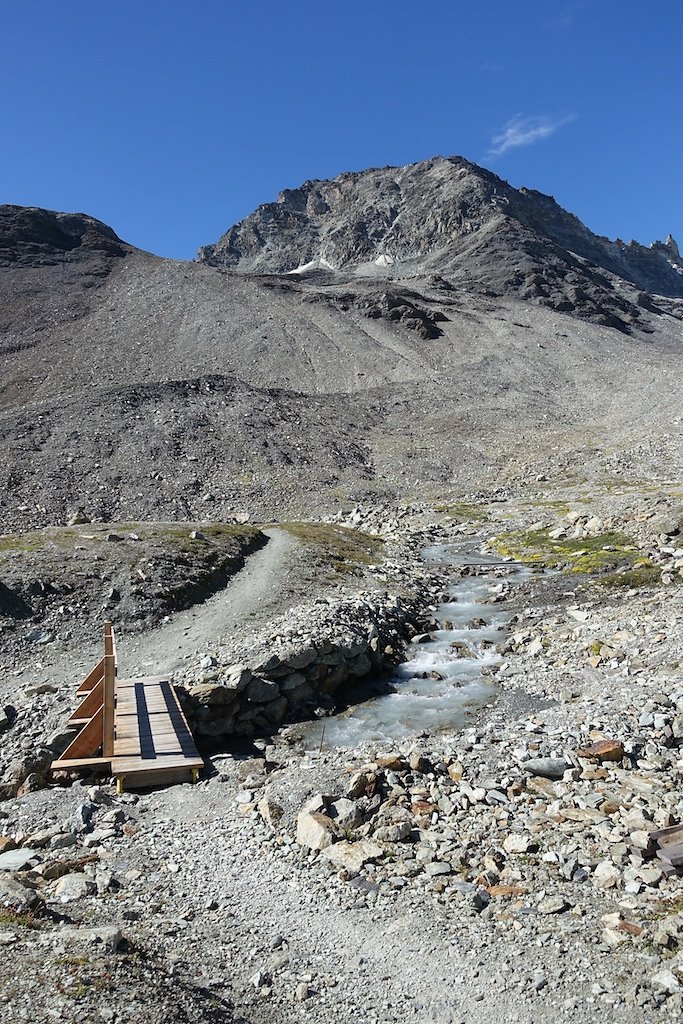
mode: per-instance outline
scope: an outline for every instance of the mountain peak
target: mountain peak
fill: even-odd
[[[275,202],[267,203],[225,233],[216,244],[201,248],[198,258],[202,263],[243,273],[304,275],[314,270],[367,278],[416,278],[439,274],[456,285],[524,298],[616,326],[614,316],[621,300],[614,294],[616,278],[633,287],[632,308],[638,306],[637,290],[672,297],[683,297],[683,272],[672,262],[673,250],[669,241],[650,247],[598,237],[550,196],[531,189],[515,188],[489,171],[459,156],[438,156],[415,164],[342,173],[333,179],[307,181],[297,188],[283,190]]]

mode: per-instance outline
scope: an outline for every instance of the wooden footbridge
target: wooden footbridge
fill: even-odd
[[[203,765],[173,687],[167,678],[160,676],[118,680],[115,641],[111,622],[104,625],[104,656],[78,688],[77,692],[85,697],[67,723],[80,729],[59,759],[52,762],[52,771],[98,767],[108,767],[116,780],[117,790],[190,780],[195,781]]]

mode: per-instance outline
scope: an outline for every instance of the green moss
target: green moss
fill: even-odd
[[[644,562],[640,561],[633,568],[624,572],[612,574],[601,577],[600,584],[604,586],[617,588],[622,587],[626,588],[653,587],[661,584],[661,568],[648,561]]]
[[[531,531],[515,531],[500,535],[493,539],[493,544],[500,554],[545,568],[550,568],[589,575],[597,575],[624,565],[633,565],[639,556],[626,535],[614,531],[601,534],[597,536],[578,539],[566,538],[555,540],[549,536],[549,529]]]
[[[19,927],[34,929],[38,928],[39,924],[35,914],[32,911],[22,912],[15,911],[10,908],[0,908],[0,926]]]
[[[527,508],[537,508],[555,511],[559,515],[567,515],[570,510],[570,506],[566,501],[558,499],[536,499],[522,502],[522,507]]]
[[[435,511],[446,515],[458,522],[487,522],[489,517],[485,507],[477,503],[459,501],[435,506]]]
[[[382,559],[384,542],[379,538],[349,527],[323,523],[305,522],[284,522],[276,525],[295,537],[302,543],[314,549],[331,567],[336,572],[343,573],[356,571],[363,566],[373,564]]]

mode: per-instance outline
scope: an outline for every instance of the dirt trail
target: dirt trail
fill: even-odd
[[[137,851],[143,870],[162,880],[168,904],[192,909],[193,922],[187,933],[174,939],[174,952],[192,962],[192,950],[201,941],[204,977],[226,976],[249,1024],[292,1024],[305,1018],[317,1024],[328,1019],[350,1022],[362,1006],[365,1021],[395,1024],[411,1019],[427,1024],[485,1024],[497,1018],[503,989],[510,1018],[528,1024],[547,1024],[563,1014],[560,1007],[547,1007],[534,1000],[531,1006],[505,982],[510,967],[485,953],[482,943],[463,934],[458,912],[438,908],[428,898],[409,901],[380,899],[376,905],[359,899],[356,906],[334,877],[324,882],[312,872],[292,866],[267,838],[268,829],[240,819],[222,786],[218,791],[204,785],[189,793],[187,787],[175,787],[150,795],[147,828],[139,834]],[[320,994],[301,1006],[286,993],[297,977],[311,977],[311,987]],[[254,993],[253,975],[260,971],[276,974],[272,999],[260,1000]],[[531,975],[537,963],[537,949],[517,958],[520,972]],[[180,866],[175,876],[164,871],[164,860],[174,858]],[[154,942],[159,940],[151,919],[146,925]],[[279,977],[284,959],[290,980]],[[286,942],[287,955],[283,958],[278,935]],[[206,910],[209,897],[215,897],[214,910]]]
[[[171,673],[182,665],[183,661],[197,652],[210,652],[227,636],[244,625],[255,625],[269,616],[276,614],[295,600],[298,592],[296,566],[300,545],[291,535],[279,529],[264,530],[269,539],[266,545],[248,558],[243,569],[234,576],[225,588],[200,605],[174,615],[170,621],[140,637],[124,638],[119,645],[119,656],[122,672],[128,675]]]
[[[169,621],[140,635],[117,632],[117,650],[121,676],[170,673],[199,652],[211,651],[226,636],[244,626],[261,623],[302,598],[308,585],[302,571],[301,547],[298,541],[283,530],[272,528],[265,531],[269,539],[265,546],[247,558],[244,568],[234,575],[225,588],[202,603],[188,610],[175,613]],[[94,624],[91,643],[41,651],[39,660],[27,662],[18,676],[8,671],[0,676],[0,701],[21,702],[21,690],[30,683],[47,683],[58,688],[71,702],[77,681],[88,672],[101,655],[100,626]],[[57,728],[64,719],[64,708],[57,704],[48,708],[52,728]]]

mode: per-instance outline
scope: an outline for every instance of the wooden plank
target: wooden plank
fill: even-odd
[[[116,653],[114,632],[110,622],[104,625],[105,656],[78,689],[88,695],[71,717],[71,724],[84,723],[84,727],[60,758],[52,762],[55,770],[97,766],[111,766],[112,772],[124,786],[146,786],[177,781],[189,781],[205,765],[198,753],[177,696],[167,677],[155,676],[121,680],[116,680]]]
[[[52,770],[66,770],[99,765],[111,765],[112,761],[110,758],[98,757],[89,758],[85,757],[83,758],[72,758],[68,760],[58,759],[52,762],[51,767]]]
[[[63,753],[60,760],[66,760],[75,758],[96,756],[102,747],[102,729],[104,714],[104,710],[101,706],[96,714],[92,717],[88,723],[79,733]]]
[[[169,768],[132,772],[116,773],[117,780],[121,781],[123,789],[143,788],[174,783],[191,782],[193,778],[192,766],[183,765]],[[200,770],[202,766],[196,766],[196,770]]]
[[[160,675],[158,676],[151,676],[132,678],[117,679],[117,690],[133,689],[137,685],[141,683],[145,685],[158,685],[168,680],[167,676]]]
[[[94,686],[81,704],[69,719],[69,724],[74,724],[79,720],[87,720],[94,716],[103,703],[104,690],[102,678],[100,681]]]
[[[153,771],[184,767],[191,768],[200,768],[204,767],[204,760],[198,756],[192,759],[181,756],[168,755],[160,758],[152,763],[138,757],[117,757],[113,759],[112,764],[113,774],[122,774],[149,770]]]
[[[104,652],[105,656],[115,656],[113,628],[111,621],[105,621],[104,626]]]
[[[651,832],[650,835],[650,840],[656,842],[661,846],[674,842],[683,841],[683,824],[679,824]]]
[[[114,748],[115,716],[115,677],[116,673],[115,658],[111,650],[104,658],[103,704],[102,741],[103,756],[113,756]]]
[[[104,659],[101,659],[95,667],[83,681],[77,689],[77,694],[88,692],[104,677]]]
[[[130,690],[122,693],[117,686],[116,691],[116,712],[117,716],[129,714],[135,714],[137,710],[137,701],[135,697],[135,692]],[[152,689],[146,686],[145,691],[147,706],[150,713],[167,712],[167,704],[161,691],[157,688]]]

